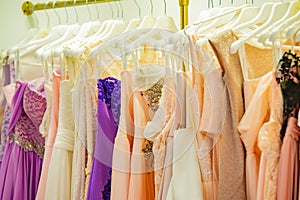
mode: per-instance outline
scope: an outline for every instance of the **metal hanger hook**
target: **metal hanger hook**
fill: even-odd
[[[151,10],[150,11],[152,17],[153,15],[153,0],[150,0],[150,6]]]
[[[88,0],[86,0],[86,6],[88,10],[89,16],[89,20],[92,21],[92,18],[91,11],[88,5]]]
[[[166,0],[164,0],[164,15],[166,15],[166,13],[167,5]]]
[[[97,0],[93,1],[95,2],[95,5],[97,13],[97,18],[100,19],[100,14],[99,10],[97,6]]]
[[[55,13],[58,18],[59,24],[60,26],[62,23],[62,21],[60,16],[55,8],[56,1],[54,1],[52,5],[52,9],[53,9]]]
[[[78,24],[78,13],[76,7],[76,0],[74,0],[73,5],[76,16],[76,21]]]
[[[69,24],[69,16],[66,6],[67,0],[65,0],[64,4],[64,8],[66,13],[66,24]]]
[[[139,18],[141,18],[141,8],[139,4],[138,4],[136,0],[133,0],[137,7],[138,8]]]
[[[44,6],[45,13],[47,17],[47,28],[51,27],[50,26],[50,19],[49,15],[47,11],[47,3],[45,3]]]

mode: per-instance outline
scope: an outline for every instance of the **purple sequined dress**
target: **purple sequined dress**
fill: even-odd
[[[7,200],[34,200],[36,195],[37,190],[42,166],[42,159],[44,151],[44,139],[39,131],[39,125],[41,124],[46,107],[46,100],[44,90],[44,79],[38,79],[29,83],[23,82],[25,83],[16,82],[17,89],[13,98],[12,103],[13,108],[8,130],[7,132],[9,141],[7,141],[0,171],[0,199]]]
[[[89,184],[87,200],[97,199],[108,200],[110,199],[111,181],[111,175],[112,157],[114,144],[114,140],[117,133],[120,111],[120,106],[121,96],[120,92],[121,88],[121,84],[120,81],[111,77],[103,79],[99,79],[97,84],[98,88],[98,131],[96,141],[94,157],[91,175]]]

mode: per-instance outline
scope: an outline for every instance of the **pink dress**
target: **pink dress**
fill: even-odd
[[[154,168],[154,160],[152,150],[153,143],[145,138],[144,133],[145,127],[156,115],[157,110],[162,88],[166,80],[163,77],[165,70],[164,68],[156,66],[146,66],[134,71],[124,71],[121,75],[121,110],[119,127],[115,142],[113,153],[112,172],[111,195],[111,200],[128,200],[126,199],[135,200],[151,200],[155,199]]]
[[[278,182],[277,199],[282,200],[280,199],[298,200],[299,175],[299,143],[300,129],[297,124],[298,120],[294,117],[290,117],[288,120],[288,124],[284,138],[280,156],[278,171]]]
[[[45,148],[45,152],[43,164],[42,169],[41,176],[37,193],[37,195],[36,199],[39,200],[44,200],[45,198],[46,186],[48,175],[49,164],[50,162],[54,143],[57,131],[58,125],[58,120],[59,102],[60,86],[60,82],[63,78],[61,76],[55,73],[53,73],[52,97],[51,114],[49,127],[49,131],[47,135],[47,138]]]

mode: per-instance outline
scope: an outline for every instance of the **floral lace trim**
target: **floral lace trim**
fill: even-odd
[[[115,124],[118,124],[119,122],[120,115],[121,95],[121,82],[118,80],[112,77],[108,77],[104,79],[99,79],[97,84],[98,88],[98,99],[103,102],[105,102],[110,110],[112,111],[114,119]]]
[[[44,146],[37,142],[30,142],[26,140],[24,140],[21,136],[13,134],[9,136],[10,142],[15,142],[18,146],[22,147],[25,151],[33,151],[38,154],[42,159],[45,151]]]
[[[110,200],[111,192],[111,179],[112,178],[109,178],[104,186],[104,189],[101,191],[102,195],[102,200]],[[111,177],[112,173],[111,169],[109,172],[110,176]]]

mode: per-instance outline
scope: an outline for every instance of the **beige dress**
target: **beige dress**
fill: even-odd
[[[238,124],[244,113],[244,106],[242,90],[243,79],[240,61],[237,54],[231,55],[230,52],[230,47],[233,42],[237,40],[237,38],[231,30],[228,30],[214,35],[209,38],[209,40],[213,48],[222,68],[223,79],[226,90],[226,101],[225,110],[226,114],[223,128],[222,129],[222,138],[220,150],[220,166],[218,192],[218,199],[227,200],[237,200],[246,199],[246,185],[245,162],[245,151],[237,129]]]
[[[245,44],[239,51],[240,61],[241,62],[244,80],[244,100],[245,108],[246,112],[241,121],[238,128],[241,135],[242,140],[246,149],[246,179],[247,195],[247,199],[252,200],[256,200],[257,196],[257,190],[263,190],[263,188],[258,188],[259,169],[261,153],[257,145],[258,135],[259,130],[257,126],[249,126],[251,119],[252,115],[248,116],[252,111],[247,111],[247,109],[261,80],[266,73],[270,72],[273,68],[272,53],[272,49],[263,49],[253,46],[249,44]]]

